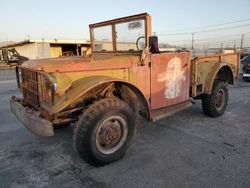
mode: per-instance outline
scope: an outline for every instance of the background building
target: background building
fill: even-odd
[[[15,48],[19,54],[26,57],[30,59],[37,59],[50,58],[57,57],[66,56],[79,55],[77,56],[85,55],[91,53],[90,46],[90,42],[86,40],[56,40],[58,39],[51,40],[47,40],[43,39],[39,40],[34,40],[28,39],[30,40],[26,40],[6,45],[0,47],[0,49],[7,48]]]

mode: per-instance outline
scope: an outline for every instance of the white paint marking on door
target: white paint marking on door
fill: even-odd
[[[164,91],[165,98],[170,99],[176,98],[176,97],[180,96],[181,92],[182,85],[182,81],[185,80],[184,71],[182,70],[182,66],[181,59],[177,57],[173,57],[168,63],[166,67],[166,71],[158,75],[158,82],[165,82],[165,93]]]

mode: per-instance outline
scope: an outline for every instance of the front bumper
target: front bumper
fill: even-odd
[[[13,96],[10,100],[10,104],[12,112],[14,113],[18,120],[22,122],[22,123],[29,131],[38,136],[47,137],[52,136],[54,135],[54,131],[52,123],[49,121],[40,117],[40,112],[38,111],[34,111],[31,109],[22,105],[22,100],[17,98]]]

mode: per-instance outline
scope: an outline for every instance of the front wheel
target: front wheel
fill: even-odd
[[[97,166],[102,166],[109,163],[116,161],[122,158],[128,150],[134,136],[135,132],[135,120],[134,116],[133,111],[128,104],[119,99],[115,98],[107,98],[96,102],[89,107],[82,115],[78,121],[76,127],[74,135],[74,144],[77,151],[80,156],[87,162],[92,165]]]
[[[205,114],[211,117],[217,117],[223,115],[226,109],[228,101],[228,90],[227,83],[223,81],[215,80],[213,86],[211,94],[206,94],[202,96],[202,107]]]

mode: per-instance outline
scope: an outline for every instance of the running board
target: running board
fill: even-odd
[[[186,102],[181,103],[167,107],[159,109],[153,110],[151,113],[151,121],[154,122],[172,115],[182,110],[184,110],[191,106],[192,105],[190,101],[186,101]]]

